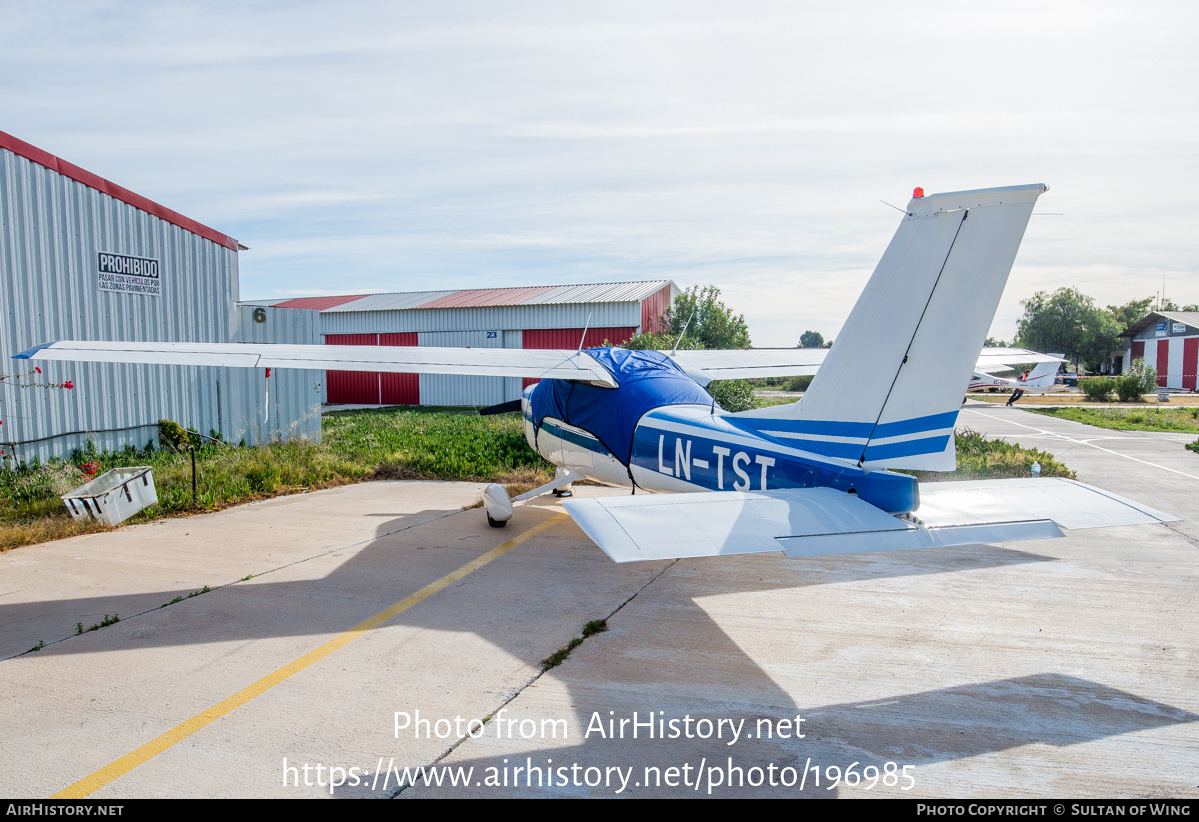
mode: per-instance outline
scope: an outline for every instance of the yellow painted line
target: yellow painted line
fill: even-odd
[[[371,630],[382,625],[412,607],[556,524],[568,515],[559,513],[389,607],[219,703],[189,719],[126,755],[53,795],[50,799],[71,799],[84,798],[198,731],[351,642]]]

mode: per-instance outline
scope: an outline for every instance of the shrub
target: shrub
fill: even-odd
[[[1096,377],[1082,380],[1079,387],[1089,400],[1099,402],[1106,402],[1110,400],[1112,394],[1116,389],[1116,381],[1107,377]]]
[[[176,422],[162,418],[159,422],[159,435],[162,445],[177,451],[187,448],[190,442],[190,438],[187,431]]]
[[[1138,359],[1116,379],[1116,391],[1121,401],[1136,401],[1141,399],[1143,395],[1152,392],[1156,389],[1157,379],[1156,370],[1142,359]]]
[[[802,392],[807,391],[815,375],[801,375],[790,378],[785,385],[785,390],[797,392]]]
[[[708,392],[724,410],[731,412],[745,411],[757,407],[757,401],[752,386],[742,380],[721,380],[710,383],[707,387]]]

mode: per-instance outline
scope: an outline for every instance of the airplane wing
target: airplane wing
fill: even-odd
[[[703,386],[713,380],[796,376],[816,373],[830,349],[820,348],[783,349],[691,350],[673,352],[660,352],[671,358],[682,370]]]
[[[615,387],[613,377],[584,351],[525,349],[323,345],[248,343],[119,342],[57,341],[40,345],[15,355],[19,359],[244,367],[296,368],[320,370],[473,375],[571,379]],[[796,376],[816,373],[830,349],[785,349],[693,350],[664,353],[702,386],[713,380]],[[978,361],[980,370],[1005,368],[1007,363],[1061,362],[1060,358],[1018,348],[984,348]]]
[[[895,517],[851,495],[829,488],[792,489],[763,492],[709,492],[573,499],[563,502],[568,514],[616,562],[728,555],[780,551],[793,558],[1060,537],[1065,529],[1168,522],[1177,518],[1083,483],[1059,478],[1019,479],[921,484],[921,505],[912,519]]]
[[[976,366],[978,370],[986,372],[998,370],[1013,370],[1018,365],[1040,363],[1058,363],[1066,361],[1062,358],[1025,349],[1005,347],[982,348]]]
[[[615,388],[617,384],[609,372],[584,351],[523,349],[273,344],[251,343],[109,342],[59,341],[44,344],[15,355],[19,359],[216,366],[227,367],[291,368],[323,370],[445,374],[571,379]]]
[[[816,373],[830,349],[793,348],[789,349],[704,350],[664,352],[690,376],[702,385],[713,380],[796,376]],[[1056,363],[1064,361],[1060,358],[1025,349],[1005,348],[982,348],[976,367],[980,371],[1011,369],[1011,364]]]

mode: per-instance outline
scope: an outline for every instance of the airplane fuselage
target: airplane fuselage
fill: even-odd
[[[662,404],[645,410],[647,403],[636,382],[613,389],[601,389],[609,407],[608,415],[594,418],[593,430],[575,418],[568,422],[569,406],[560,402],[560,417],[546,412],[546,395],[568,396],[581,388],[559,380],[544,380],[526,390],[522,403],[527,443],[544,458],[562,468],[606,484],[653,492],[754,491],[825,487],[851,493],[885,511],[896,514],[911,512],[919,506],[918,483],[914,477],[883,470],[865,471],[847,457],[811,453],[755,430],[754,421],[727,416],[696,383],[692,392],[681,392],[682,401],[669,402],[669,391],[662,398]],[[635,414],[636,418],[617,420],[613,416]],[[843,443],[821,442],[829,448],[841,447]],[[622,402],[621,392],[628,391],[628,402]],[[627,451],[619,450],[628,436]],[[695,402],[702,394],[708,402]]]

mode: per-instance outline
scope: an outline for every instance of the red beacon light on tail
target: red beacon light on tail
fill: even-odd
[[[915,187],[913,193],[913,198],[922,198],[925,196],[923,187]]]

